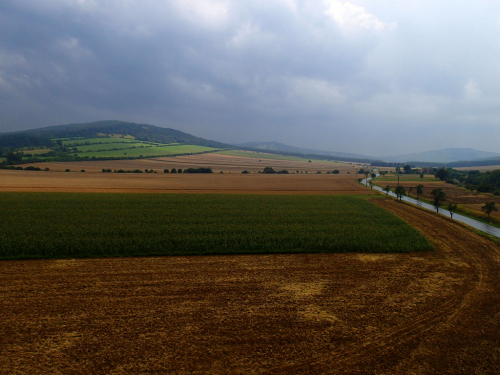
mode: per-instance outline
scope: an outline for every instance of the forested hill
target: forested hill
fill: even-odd
[[[99,122],[53,126],[38,129],[9,133],[0,134],[0,147],[11,148],[17,148],[33,146],[51,146],[51,139],[60,138],[92,137],[101,134],[120,134],[133,136],[137,140],[167,144],[174,143],[196,145],[218,148],[234,148],[232,146],[218,142],[204,139],[176,130],[168,128],[163,128],[146,124],[140,124],[118,121],[99,121]]]

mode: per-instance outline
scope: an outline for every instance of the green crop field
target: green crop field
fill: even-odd
[[[107,150],[84,152],[78,152],[75,154],[79,157],[115,157],[141,157],[177,155],[181,154],[200,153],[210,151],[215,151],[218,149],[203,146],[193,145],[167,145],[163,146],[148,146],[132,148],[126,148],[115,150]],[[115,143],[111,148],[119,148]]]
[[[102,137],[95,138],[83,138],[79,139],[65,140],[62,142],[64,146],[71,146],[89,144],[100,144],[125,143],[137,143],[143,141],[138,141],[134,139],[124,138]]]
[[[133,194],[31,193],[0,193],[0,212],[2,219],[0,230],[0,259],[158,255],[232,254],[338,252],[404,252],[432,250],[430,243],[416,230],[398,218],[358,196],[291,196],[261,195]]]

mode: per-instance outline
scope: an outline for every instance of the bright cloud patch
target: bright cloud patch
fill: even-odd
[[[472,79],[470,79],[466,85],[464,87],[465,96],[469,99],[473,99],[479,97],[481,94],[481,90],[480,90],[476,81]]]
[[[206,25],[210,25],[214,26],[226,21],[229,6],[228,6],[227,2],[212,0],[183,0],[176,3],[178,10],[187,18],[190,19],[194,22],[200,22]]]
[[[369,29],[382,30],[386,28],[393,28],[398,25],[395,23],[385,23],[381,21],[374,15],[367,12],[364,7],[357,6],[349,2],[342,2],[338,0],[325,0],[325,3],[328,7],[325,13],[333,18],[339,25],[350,25]]]

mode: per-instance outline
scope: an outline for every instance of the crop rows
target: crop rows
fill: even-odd
[[[104,256],[167,255],[280,253],[313,252],[405,252],[431,250],[432,246],[420,233],[393,215],[361,198],[352,196],[302,196],[251,195],[139,194],[24,193],[0,193],[0,212],[2,219],[0,230],[0,258],[100,257]]]

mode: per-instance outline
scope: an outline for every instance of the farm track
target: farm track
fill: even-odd
[[[177,373],[254,374],[499,374],[500,368],[500,247],[459,225],[436,215],[389,199],[373,199],[374,203],[401,217],[426,235],[436,247],[436,252],[412,254],[331,254],[60,260],[0,262],[0,373],[19,374],[65,373],[72,374]]]

